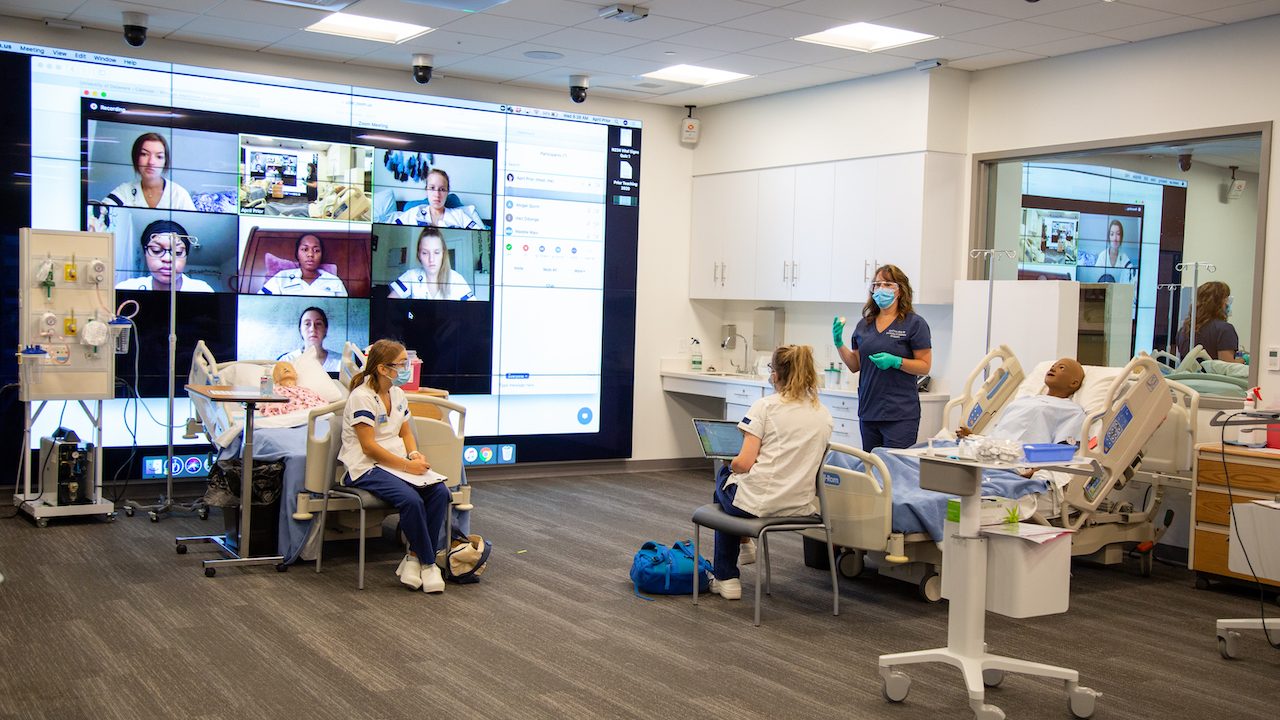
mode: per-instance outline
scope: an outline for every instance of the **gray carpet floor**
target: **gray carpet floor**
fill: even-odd
[[[913,684],[906,702],[890,705],[881,698],[876,656],[946,644],[946,605],[918,602],[913,586],[873,575],[841,580],[841,615],[831,616],[828,575],[802,565],[799,539],[782,535],[773,543],[774,595],[765,599],[761,628],[751,627],[751,601],[729,602],[712,595],[695,608],[687,597],[636,598],[627,577],[632,554],[646,538],[669,542],[690,536],[689,512],[711,494],[709,472],[669,471],[476,484],[473,529],[494,542],[495,553],[482,582],[430,596],[402,588],[392,574],[401,555],[391,539],[370,544],[367,589],[355,590],[355,543],[330,543],[323,574],[300,564],[281,574],[268,566],[220,570],[216,578],[204,578],[198,560],[213,556],[207,546],[175,555],[173,536],[217,530],[218,518],[171,517],[153,524],[142,515],[108,524],[92,519],[64,520],[39,530],[25,517],[0,521],[0,609],[5,622],[0,638],[0,717],[7,718],[661,718],[665,717],[744,718],[838,717],[901,720],[972,717],[958,672],[938,664],[909,668]],[[1221,659],[1214,638],[1215,618],[1257,616],[1257,594],[1229,589],[1195,590],[1188,570],[1157,564],[1151,578],[1141,578],[1132,562],[1118,569],[1074,565],[1069,613],[1020,621],[988,614],[987,639],[992,651],[1078,669],[1082,683],[1103,693],[1095,718],[1275,718],[1280,697],[1280,653],[1267,647],[1260,633],[1244,633],[1236,661]],[[1012,675],[986,697],[1013,718],[1070,718],[1061,683]]]

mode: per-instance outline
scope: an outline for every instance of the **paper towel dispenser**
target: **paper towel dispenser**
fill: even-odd
[[[780,307],[761,307],[753,310],[753,331],[752,348],[759,352],[770,353],[776,348],[784,344],[785,310]]]

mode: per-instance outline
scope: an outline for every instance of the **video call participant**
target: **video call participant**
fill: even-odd
[[[1099,254],[1094,263],[1094,267],[1104,267],[1134,269],[1133,261],[1120,250],[1123,242],[1123,227],[1119,220],[1112,219],[1108,227],[1108,240],[1105,250]]]
[[[299,331],[303,344],[302,348],[281,355],[276,360],[293,362],[309,349],[313,349],[314,356],[326,372],[339,372],[341,367],[341,352],[335,352],[324,347],[329,325],[327,314],[320,307],[307,307],[301,314],[298,323]]]
[[[158,133],[149,132],[141,135],[134,141],[131,152],[132,165],[138,179],[120,184],[103,199],[103,203],[129,207],[140,207],[196,211],[190,193],[176,183],[166,179],[164,175],[170,168],[169,148],[166,139]]]
[[[434,561],[436,556],[435,544],[441,533],[451,500],[449,492],[441,481],[419,487],[388,470],[422,476],[431,466],[417,447],[411,427],[407,399],[399,386],[407,383],[411,375],[406,349],[398,342],[381,338],[370,347],[365,367],[352,378],[349,397],[343,414],[340,459],[347,471],[344,484],[361,488],[394,505],[400,513],[400,528],[408,540],[409,550],[395,571],[403,585],[430,593],[442,593],[445,587],[441,573]]]
[[[464,206],[452,208],[445,207],[450,190],[449,177],[444,170],[437,168],[428,172],[426,179],[427,204],[415,206],[395,215],[393,220],[394,224],[409,225],[423,225],[448,228],[486,229],[473,206]]]
[[[184,272],[189,252],[188,239],[189,234],[183,226],[170,220],[158,220],[147,225],[139,238],[149,275],[124,280],[116,284],[116,290],[148,290],[169,291],[176,272],[177,278],[176,290],[182,292],[213,292],[213,288],[206,282],[187,276]]]
[[[417,243],[417,255],[419,267],[410,269],[401,274],[391,285],[389,298],[466,301],[474,298],[474,293],[464,277],[450,267],[450,263],[444,239],[440,231],[434,228],[426,228],[420,233]]]
[[[321,268],[325,252],[322,240],[314,234],[301,235],[295,244],[295,258],[300,267],[281,270],[267,280],[260,290],[260,294],[273,295],[295,295],[341,297],[346,297],[348,293],[341,279]]]
[[[833,340],[841,359],[851,372],[860,372],[858,386],[858,413],[863,449],[869,453],[877,447],[908,448],[917,441],[921,412],[916,377],[927,375],[931,368],[931,332],[927,322],[913,311],[911,286],[905,273],[895,265],[884,265],[877,270],[870,288],[870,294],[851,338],[851,347],[845,347],[843,341],[845,323],[838,317],[833,320]]]
[[[1196,293],[1196,322],[1195,343],[1203,347],[1212,359],[1234,362],[1243,362],[1243,358],[1238,358],[1239,340],[1237,331],[1229,321],[1233,300],[1229,286],[1221,281],[1208,281],[1199,286]],[[1185,357],[1190,350],[1189,342],[1191,318],[1189,312],[1176,337],[1176,347],[1180,357]]]

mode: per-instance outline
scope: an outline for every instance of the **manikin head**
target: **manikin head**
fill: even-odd
[[[273,381],[276,386],[293,387],[297,385],[297,374],[295,366],[291,363],[287,361],[278,361],[273,368],[272,373]]]
[[[1061,398],[1069,398],[1079,389],[1083,382],[1084,376],[1084,369],[1078,361],[1072,358],[1064,357],[1054,362],[1045,374],[1044,381],[1050,396]]]

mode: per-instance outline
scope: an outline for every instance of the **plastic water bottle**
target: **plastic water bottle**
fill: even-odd
[[[273,381],[271,376],[267,374],[261,375],[259,390],[261,396],[268,396],[273,394]]]
[[[691,347],[690,368],[691,372],[702,372],[703,368],[703,358],[699,340],[695,338],[691,338]]]

